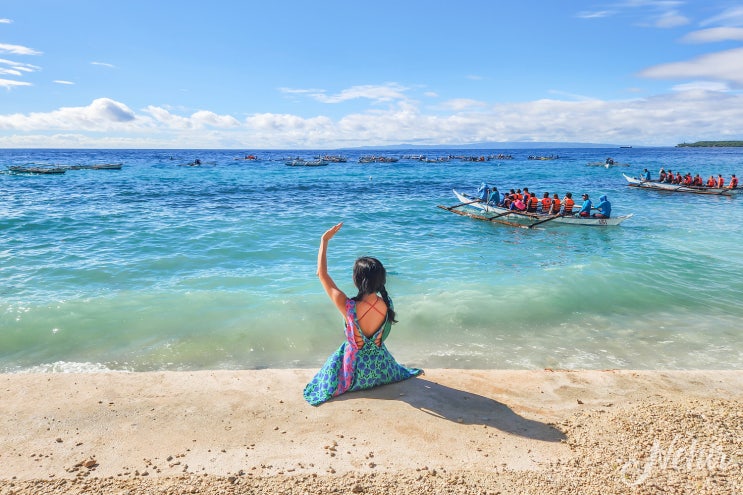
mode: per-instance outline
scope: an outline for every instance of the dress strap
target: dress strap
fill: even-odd
[[[358,319],[360,322],[372,309],[374,310],[379,314],[383,316],[387,315],[378,308],[376,308],[376,304],[378,303],[381,298],[377,297],[377,298],[369,307]]]

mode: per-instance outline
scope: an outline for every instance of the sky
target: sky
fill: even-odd
[[[453,145],[488,142],[571,142],[645,146],[668,146],[701,140],[743,140],[743,3],[739,0],[498,1],[482,0],[377,0],[373,2],[284,0],[203,1],[3,0],[0,4],[0,148],[122,148],[331,149],[402,144]]]

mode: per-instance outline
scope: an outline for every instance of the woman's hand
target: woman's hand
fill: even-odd
[[[321,237],[321,241],[326,242],[330,240],[341,228],[343,224],[343,222],[341,222],[327,230]]]

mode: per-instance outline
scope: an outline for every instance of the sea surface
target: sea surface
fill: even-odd
[[[0,150],[0,372],[125,370],[129,371],[319,367],[343,340],[342,318],[326,296],[314,273],[321,232],[343,220],[344,227],[329,245],[329,271],[343,291],[355,295],[350,271],[356,256],[373,254],[388,268],[388,287],[399,317],[387,344],[400,363],[425,368],[552,369],[743,369],[743,196],[735,198],[629,189],[621,173],[638,175],[645,166],[656,175],[660,166],[700,175],[743,173],[743,149],[683,148],[546,149],[351,151],[173,150]],[[479,221],[436,208],[457,203],[451,189],[474,192],[484,180],[502,189],[526,187],[538,193],[609,195],[615,215],[634,214],[619,227],[560,226],[551,222],[530,231]],[[61,175],[13,175],[6,167],[30,163],[76,165],[123,162],[122,170],[70,170]],[[291,157],[311,158],[325,153],[344,156],[349,161],[321,167],[288,167],[284,162]],[[422,154],[430,158],[510,154],[514,158],[475,162],[455,158],[430,164],[409,156]],[[399,162],[361,164],[358,157],[375,154],[400,158]],[[609,168],[586,166],[609,158],[630,166]],[[529,160],[528,155],[559,155],[555,160]],[[199,158],[200,167],[183,166]],[[243,160],[254,153],[258,161]]]

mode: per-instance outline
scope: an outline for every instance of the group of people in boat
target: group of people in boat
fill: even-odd
[[[547,215],[555,215],[570,216],[577,215],[581,217],[610,218],[611,212],[611,205],[606,195],[600,196],[598,205],[594,206],[587,192],[582,195],[582,205],[578,207],[570,192],[566,192],[562,200],[556,192],[551,197],[549,192],[544,192],[541,198],[537,197],[536,193],[532,192],[526,187],[522,189],[511,189],[506,193],[501,193],[496,187],[483,183],[478,190],[478,197],[489,205],[527,213],[539,213]],[[596,213],[590,213],[596,209]]]
[[[733,173],[727,187],[724,177],[719,173],[716,178],[712,174],[706,181],[698,174],[692,176],[691,172],[682,176],[680,172],[674,173],[670,168],[667,172],[664,168],[660,168],[658,182],[673,184],[684,186],[703,187],[723,189],[723,188],[734,189],[738,187],[738,178]],[[651,175],[646,167],[642,174],[643,181],[652,181]]]

